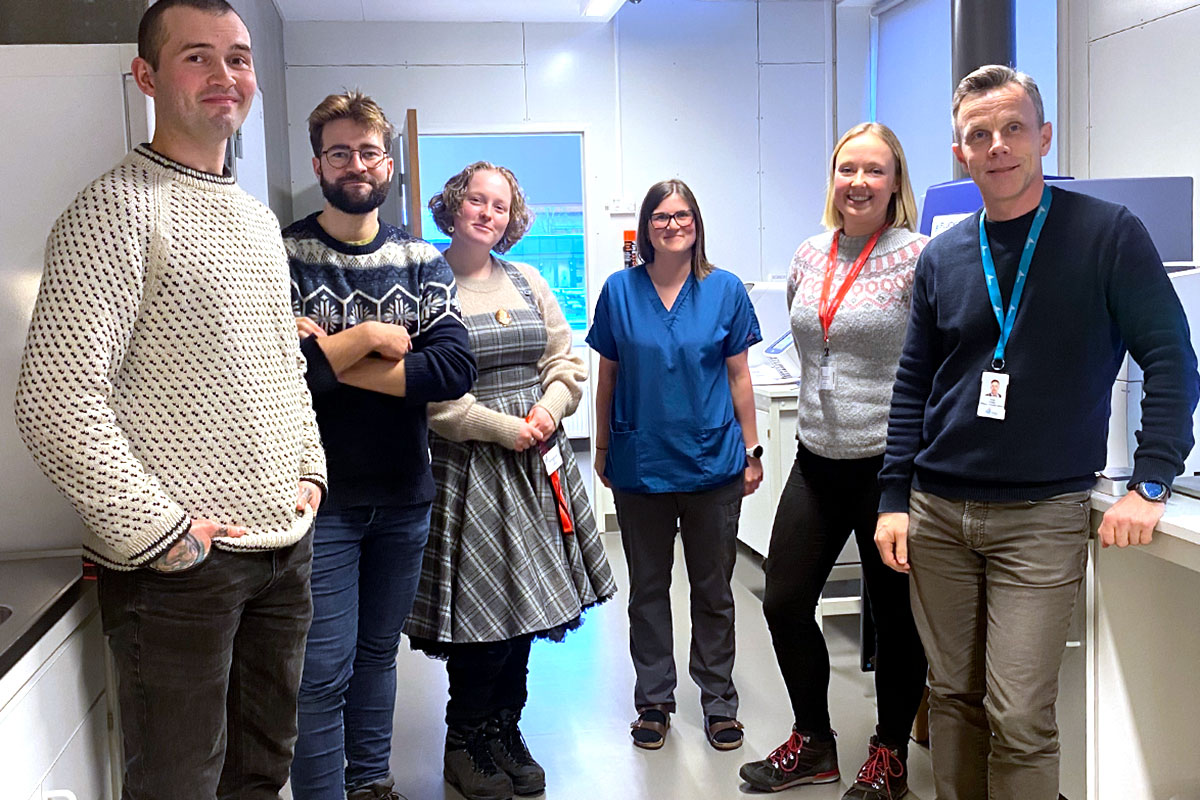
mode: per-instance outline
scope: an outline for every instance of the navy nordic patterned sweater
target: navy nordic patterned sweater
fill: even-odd
[[[327,457],[331,505],[341,507],[360,505],[404,505],[431,501],[435,492],[429,465],[426,402],[455,399],[468,391],[475,378],[475,364],[459,309],[451,268],[434,246],[382,221],[375,239],[364,245],[345,244],[326,234],[313,213],[282,231],[290,265],[293,312],[310,318],[332,335],[369,319],[405,326],[412,338],[412,348],[405,358],[405,398],[341,384],[313,336],[300,343],[308,364],[306,375]]]
[[[982,372],[989,368],[999,333],[983,275],[978,233],[980,211],[931,241],[921,254],[915,270],[910,320],[893,391],[881,485],[880,511],[907,511],[910,486],[945,498],[1002,501],[1035,500],[1091,487],[1106,458],[1106,436],[1112,385],[1127,349],[1145,373],[1142,425],[1135,454],[1133,481],[1152,479],[1171,484],[1193,444],[1192,417],[1200,390],[1200,379],[1184,312],[1144,225],[1123,206],[1052,187],[1053,199],[1031,265],[1005,357],[1010,380],[1005,421],[977,417]],[[1034,213],[1012,220],[986,224],[1005,308]]]

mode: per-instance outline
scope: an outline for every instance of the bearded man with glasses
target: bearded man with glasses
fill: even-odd
[[[292,301],[315,409],[328,454],[331,500],[316,524],[313,565],[314,618],[307,645],[299,702],[299,739],[291,772],[293,796],[299,800],[366,800],[399,798],[388,764],[396,690],[395,662],[401,629],[414,601],[428,531],[434,487],[428,456],[426,402],[457,399],[473,385],[475,368],[448,264],[434,246],[378,219],[378,208],[385,200],[395,164],[386,150],[393,131],[379,105],[359,91],[328,96],[308,117],[314,170],[326,201],[323,209],[292,224],[283,233],[292,275]]]

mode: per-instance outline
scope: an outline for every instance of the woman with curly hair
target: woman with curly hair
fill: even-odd
[[[430,446],[437,493],[417,598],[405,628],[415,647],[447,661],[449,689],[444,776],[469,800],[485,800],[540,793],[545,787],[545,774],[526,748],[518,724],[527,696],[526,681],[531,642],[537,637],[559,641],[580,623],[584,610],[611,597],[616,589],[572,450],[560,423],[579,403],[586,371],[582,358],[572,353],[570,328],[547,282],[533,267],[496,258],[519,240],[533,220],[519,185],[509,169],[478,161],[450,179],[429,204],[438,228],[452,237],[445,256],[453,271],[463,315],[479,372],[471,392],[456,401],[430,404]]]

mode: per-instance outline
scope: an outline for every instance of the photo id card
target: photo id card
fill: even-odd
[[[827,351],[820,358],[820,370],[819,391],[833,391],[836,384],[836,368],[835,357]]]
[[[547,475],[552,475],[558,471],[563,465],[563,460],[557,439],[557,434],[545,442],[539,443],[539,449],[543,462]]]
[[[1008,395],[1009,375],[1000,372],[984,371],[981,378],[981,392],[976,416],[1000,420],[1005,420],[1005,408]]]

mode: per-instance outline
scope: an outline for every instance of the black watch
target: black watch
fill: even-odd
[[[1159,481],[1153,480],[1145,480],[1135,484],[1131,488],[1137,492],[1140,496],[1147,500],[1152,502],[1165,503],[1171,494],[1170,488],[1165,484]]]
[[[749,447],[745,448],[745,453],[747,459],[751,458],[760,459],[764,451],[763,445],[759,444],[751,448]]]

